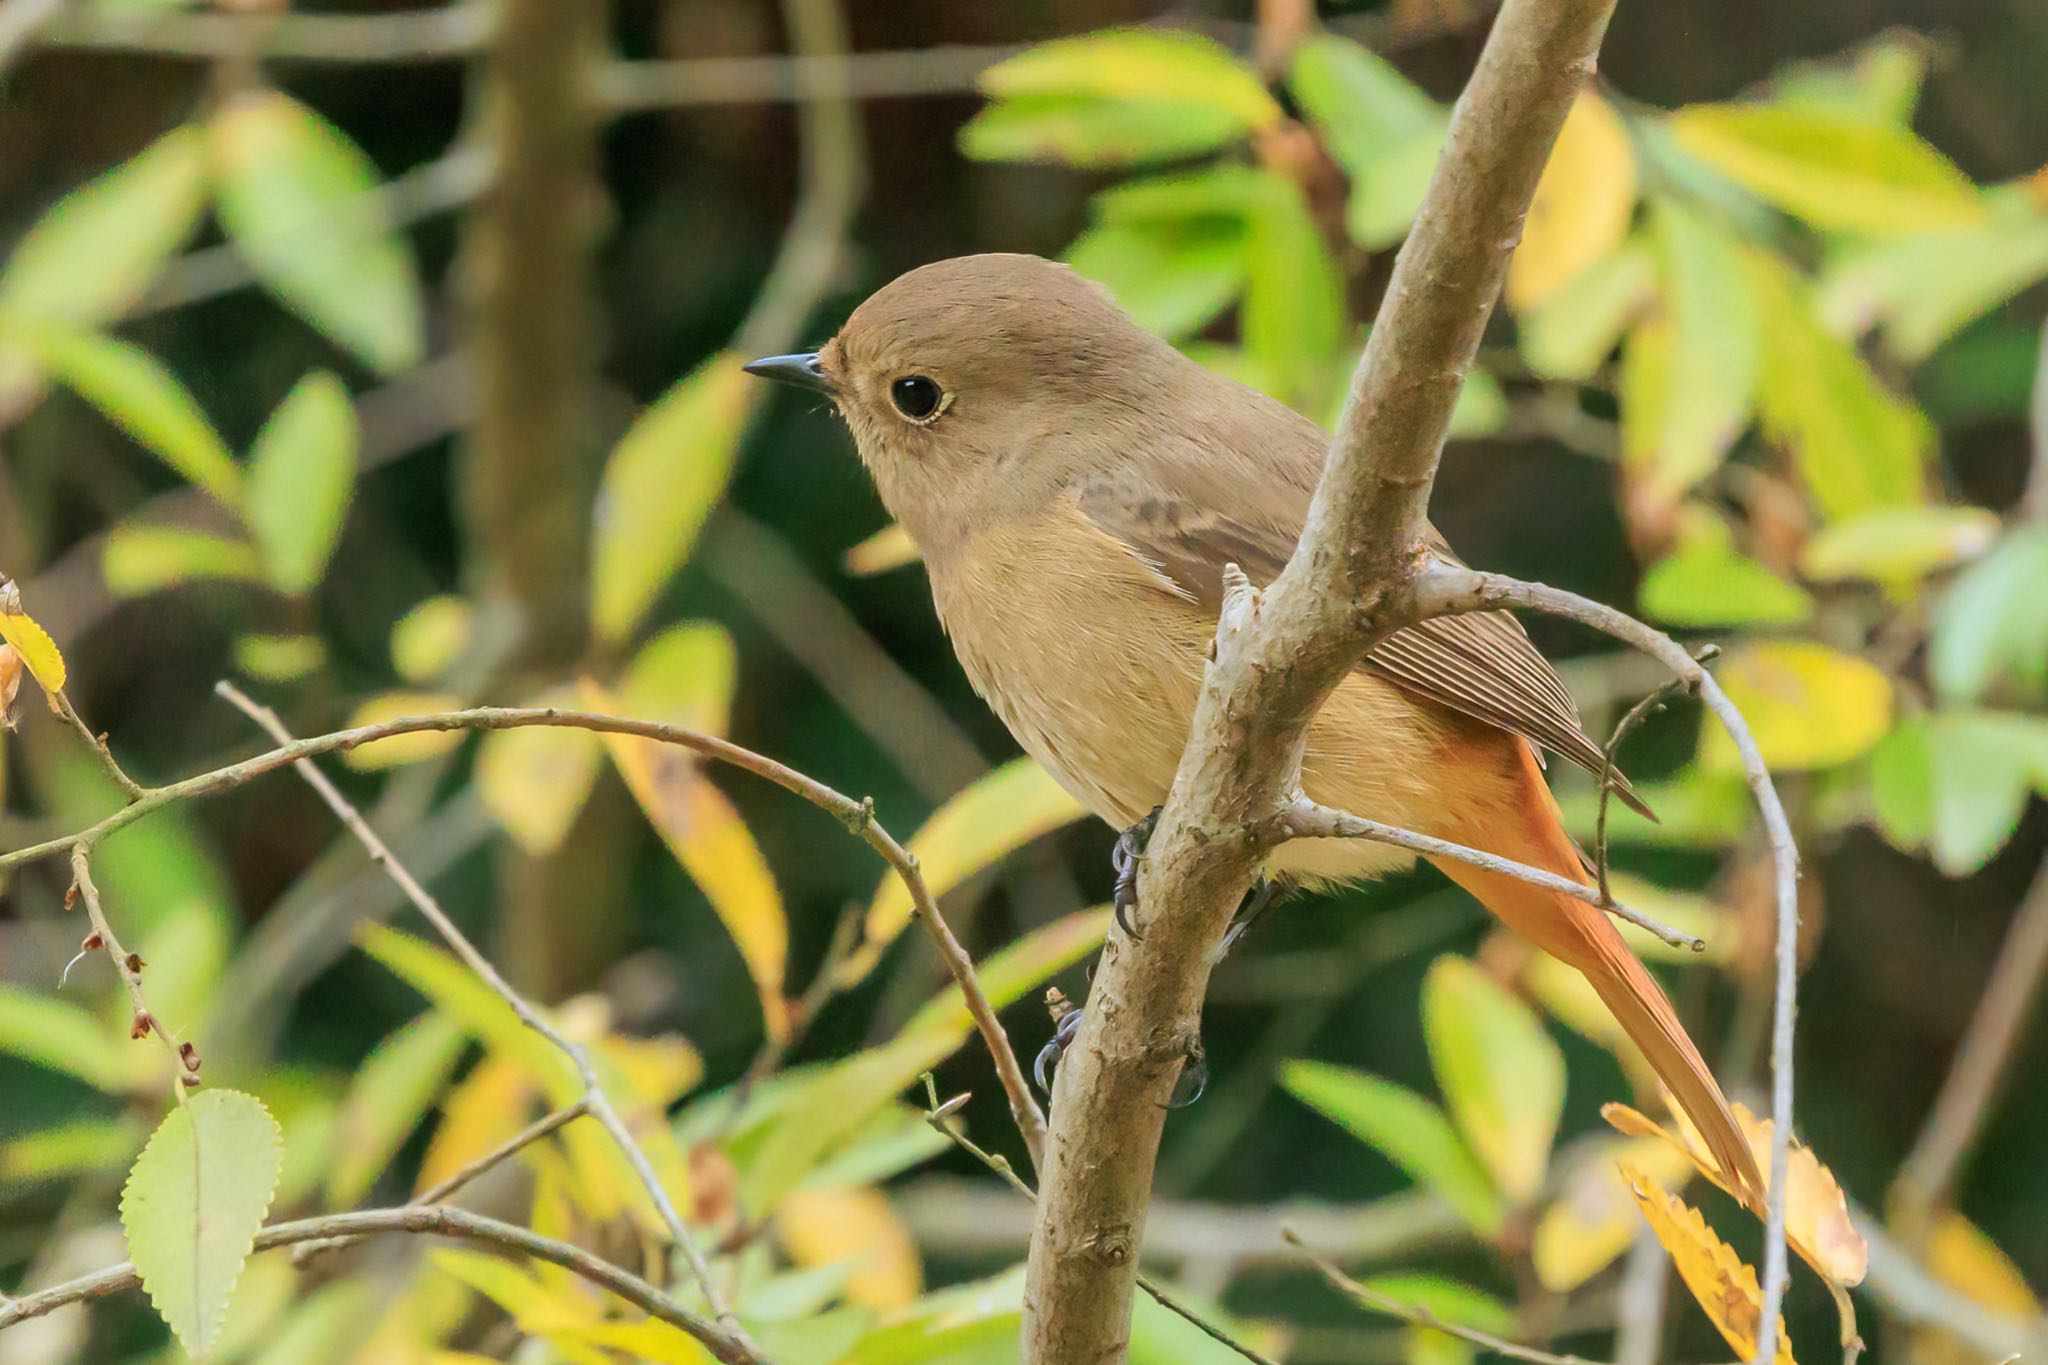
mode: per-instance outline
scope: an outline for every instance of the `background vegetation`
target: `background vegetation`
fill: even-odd
[[[256,753],[258,732],[211,689],[228,676],[304,733],[480,703],[578,705],[726,734],[858,798],[914,850],[1027,1056],[1051,1033],[1037,984],[1080,996],[1103,921],[1109,839],[1028,764],[963,685],[914,568],[830,416],[744,380],[737,360],[820,341],[868,290],[923,260],[993,248],[1064,256],[1190,353],[1329,420],[1484,27],[1482,6],[1077,6],[513,0],[427,11],[13,0],[1,7],[0,566],[65,654],[69,698],[142,783],[163,783]],[[1861,1303],[1863,1333],[1887,1359],[1995,1359],[2039,1328],[2048,1243],[2034,991],[2048,956],[2048,414],[2039,281],[2048,275],[2048,17],[2028,3],[1829,4],[1629,5],[1552,161],[1445,466],[1436,517],[1467,560],[1596,595],[1723,651],[1716,667],[1777,768],[1806,856],[1799,1127],[1883,1237]],[[1012,1359],[1027,1205],[922,1119],[927,1069],[974,1141],[1025,1165],[1001,1094],[898,885],[859,840],[774,788],[614,735],[516,730],[389,739],[326,767],[493,960],[595,1057],[744,1321],[777,1361]],[[1243,1340],[1285,1360],[1453,1359],[1475,1347],[1333,1296],[1280,1230],[1446,1323],[1617,1359],[1708,1359],[1727,1349],[1683,1295],[1659,1305],[1665,1262],[1612,1172],[1619,1154],[1678,1189],[1685,1163],[1599,1120],[1636,1083],[1569,978],[1522,953],[1432,872],[1293,903],[1219,972],[1208,1018],[1210,1094],[1169,1123],[1148,1251],[1160,1275]],[[443,951],[306,783],[282,773],[142,820],[93,850],[106,917],[137,952],[153,1020],[203,1058],[204,1096],[245,1091],[276,1117],[272,1219],[405,1201],[577,1095],[572,1076]],[[0,932],[0,1280],[20,1293],[123,1259],[121,1188],[178,1086],[104,955],[85,956],[61,858],[9,867]],[[552,1270],[395,1238],[308,1258],[251,1258],[222,1326],[170,1321],[225,1361],[700,1360],[699,1348]],[[1709,944],[1698,956],[1645,943],[1732,1092],[1756,1093],[1769,1008],[1769,895],[1733,757],[1676,701],[1623,750],[1663,824],[1612,815],[1616,891]],[[475,1182],[461,1202],[670,1281],[659,1218],[592,1123],[581,1119]],[[0,738],[7,850],[79,830],[121,804],[95,756],[0,656],[19,729]],[[134,1294],[0,1331],[0,1362],[177,1358],[166,1325]],[[1653,666],[1535,621],[1599,734],[1659,681]],[[1134,1359],[1237,1358],[1142,1303]],[[1790,1338],[1809,1357],[1837,1349],[1828,1294],[1795,1278]],[[1699,1187],[1688,1195],[1753,1263],[1756,1229]],[[1582,835],[1596,822],[1592,784],[1552,772]]]

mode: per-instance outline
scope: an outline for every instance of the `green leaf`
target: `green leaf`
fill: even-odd
[[[1300,1059],[1284,1064],[1280,1080],[1287,1091],[1373,1148],[1417,1182],[1438,1192],[1482,1235],[1491,1236],[1501,1228],[1506,1214],[1498,1190],[1439,1108],[1415,1092],[1365,1072]]]
[[[212,131],[217,210],[228,236],[268,288],[317,329],[382,373],[395,373],[417,366],[424,352],[424,306],[415,262],[405,241],[390,229],[372,195],[379,183],[374,164],[343,132],[302,104],[274,90],[256,90],[231,97],[214,117]]]
[[[1505,393],[1499,381],[1489,372],[1475,367],[1467,372],[1454,403],[1446,432],[1448,439],[1474,439],[1499,432],[1507,421],[1508,407]]]
[[[390,651],[394,670],[406,681],[420,686],[442,677],[469,646],[474,630],[475,610],[467,598],[446,593],[420,601],[393,625],[390,637]]]
[[[979,79],[981,90],[996,98],[1042,95],[1084,95],[1120,102],[1189,101],[1230,115],[1244,131],[1270,126],[1282,117],[1282,110],[1255,73],[1219,44],[1201,35],[1177,30],[1129,27],[1043,43],[987,69]]]
[[[1809,594],[1736,548],[1724,525],[1712,519],[1713,531],[1688,537],[1677,551],[1652,566],[1643,579],[1638,592],[1644,613],[1653,619],[1690,628],[1759,625],[1780,626],[1801,623],[1812,615],[1814,604]]]
[[[1652,503],[1668,503],[1714,470],[1748,422],[1758,381],[1758,321],[1743,283],[1741,257],[1735,244],[1709,222],[1669,201],[1657,201],[1650,220],[1665,307],[1664,314],[1637,324],[1624,351],[1622,436],[1624,460],[1636,468]]]
[[[361,948],[462,1026],[483,1045],[527,1070],[542,1086],[554,1106],[563,1107],[575,1102],[581,1093],[581,1082],[568,1058],[541,1035],[525,1026],[507,1003],[456,958],[421,939],[374,924],[364,924],[356,933]]]
[[[319,636],[304,634],[249,634],[237,637],[234,643],[234,653],[237,669],[248,677],[267,682],[290,682],[304,677],[322,668],[327,660],[326,645]]]
[[[77,333],[41,333],[34,342],[36,348],[51,375],[76,391],[118,427],[180,474],[229,508],[240,509],[243,497],[243,473],[192,396],[161,363],[144,350],[109,337]]]
[[[1247,251],[1247,284],[1241,314],[1241,336],[1248,352],[1297,385],[1289,397],[1314,399],[1317,395],[1300,386],[1308,376],[1326,371],[1344,336],[1344,282],[1298,184],[1267,173],[1261,173],[1265,191],[1251,223]]]
[[[336,1124],[335,1160],[327,1171],[326,1194],[329,1207],[346,1208],[359,1203],[442,1094],[469,1039],[461,1023],[449,1013],[434,1010],[415,1018],[381,1040],[358,1067]]]
[[[195,1094],[166,1116],[131,1169],[121,1200],[121,1215],[132,1259],[153,1304],[189,1355],[204,1358],[218,1335],[230,1295],[269,1206],[283,1161],[282,1137],[276,1121],[254,1097],[230,1090],[206,1090]]]
[[[1242,224],[1224,219],[1159,220],[1101,221],[1081,235],[1068,250],[1067,261],[1076,271],[1106,286],[1119,305],[1142,326],[1172,341],[1200,330],[1229,307],[1242,292],[1246,270],[1246,235]]]
[[[0,1178],[11,1190],[38,1181],[69,1181],[84,1176],[101,1176],[115,1173],[132,1160],[142,1136],[136,1125],[126,1120],[85,1120],[32,1131],[0,1145]]]
[[[1462,1282],[1435,1275],[1410,1273],[1376,1276],[1363,1281],[1366,1287],[1409,1308],[1423,1310],[1442,1322],[1454,1324],[1497,1335],[1514,1335],[1517,1326],[1515,1313],[1497,1298]]]
[[[1640,239],[1633,239],[1574,278],[1517,320],[1521,353],[1533,372],[1542,377],[1563,380],[1590,380],[1618,344],[1625,329],[1655,294],[1656,257]]]
[[[1933,836],[1935,812],[1935,760],[1931,727],[1924,718],[1914,717],[1901,722],[1873,749],[1869,759],[1874,822],[1887,841],[1903,851],[1914,852],[1925,848]]]
[[[1032,759],[1024,756],[997,767],[948,799],[911,838],[906,848],[917,859],[930,893],[936,898],[1029,843],[1084,816],[1086,810]],[[863,946],[842,965],[841,984],[852,984],[872,970],[883,950],[911,922],[913,906],[900,878],[890,871],[882,877],[867,911]]]
[[[327,371],[314,371],[296,385],[259,431],[251,451],[245,516],[261,554],[270,584],[285,595],[300,596],[318,585],[337,542],[355,480],[359,435],[354,408],[340,379]]]
[[[206,153],[199,130],[184,126],[162,136],[142,152],[62,198],[44,214],[14,248],[0,274],[0,318],[10,322],[90,329],[119,317],[139,300],[165,263],[194,230],[203,203]],[[37,365],[34,353],[10,342],[0,345],[0,406],[34,385]]]
[[[1864,244],[1833,259],[1824,274],[1822,310],[1831,324],[1844,331],[1860,331],[1874,322],[1882,322],[1888,350],[1906,365],[1917,365],[1969,323],[2048,274],[2048,215],[2031,212],[2007,215],[1970,230],[1923,234]]]
[[[1425,976],[1422,1003],[1423,1026],[1432,1062],[1456,1126],[1511,1201],[1525,1204],[1540,1192],[1562,1109],[1565,1083],[1563,1056],[1531,1010],[1479,967],[1459,957],[1440,957]]]
[[[261,582],[261,566],[256,550],[249,544],[178,527],[119,524],[109,532],[102,550],[102,571],[111,594],[117,597],[135,597],[192,582],[206,581]]]
[[[1377,251],[1400,239],[1412,221],[1435,165],[1448,123],[1448,113],[1380,57],[1352,41],[1329,34],[1309,39],[1297,50],[1288,84],[1308,119],[1352,181],[1347,211],[1347,234],[1360,245]]]
[[[748,379],[733,356],[719,354],[682,379],[639,417],[608,458],[598,499],[591,582],[591,615],[600,640],[613,644],[623,642],[689,555],[696,537],[725,488],[733,468],[744,424],[762,387]]]
[[[1230,113],[1195,101],[1114,102],[1085,95],[1052,94],[1020,97],[987,106],[959,130],[960,153],[973,160],[1051,163],[1087,168],[1140,165],[1180,159],[1220,149],[1241,136],[1241,125]]]
[[[1939,152],[1904,128],[1873,123],[1855,116],[1816,106],[1693,105],[1670,115],[1671,129],[1682,148],[1754,193],[1822,230],[1886,235],[1968,227],[1983,219],[1983,201],[1972,182]]]
[[[1976,702],[2008,688],[2022,702],[2048,698],[2048,569],[2048,527],[2028,526],[2015,530],[1987,556],[1963,572],[1937,606],[1929,651],[1929,671],[1937,692],[1949,701]]]
[[[1932,428],[1911,402],[1887,390],[1870,371],[1851,344],[1823,329],[1804,283],[1775,258],[1755,250],[1746,257],[1748,285],[1763,323],[1763,373],[1758,402],[1765,434],[1789,451],[1802,479],[1826,518],[1839,519],[1878,508],[1913,505],[1924,500],[1925,464],[1933,442]]]
[[[1880,508],[1822,528],[1803,548],[1800,568],[1807,577],[1821,581],[1859,579],[1908,584],[1935,571],[1978,556],[1993,544],[2001,527],[1997,516],[1980,508],[1927,506]]]
[[[77,1005],[10,985],[0,985],[0,1051],[42,1067],[67,1074],[101,1091],[116,1094],[126,1091],[131,1074],[124,1046],[127,1038],[112,1030],[98,1017]],[[71,969],[79,975],[109,970],[103,958],[95,952]]]
[[[1784,640],[1740,644],[1713,670],[1727,696],[1743,716],[1767,764],[1776,771],[1828,768],[1854,760],[1874,746],[1890,729],[1893,713],[1893,687],[1885,673],[1865,660],[1814,642]],[[1736,772],[1741,764],[1732,742],[1716,723],[1704,728],[1699,761],[1709,771]]]
[[[1773,79],[1782,104],[1819,108],[1868,123],[1905,127],[1910,126],[1935,46],[1920,34],[1888,29],[1845,55],[1792,64]]]
[[[1927,743],[1933,769],[1932,846],[1935,866],[1947,875],[1960,877],[1980,869],[2016,832],[2030,792],[2048,793],[2048,718],[2008,712],[1938,712],[1927,723]]]

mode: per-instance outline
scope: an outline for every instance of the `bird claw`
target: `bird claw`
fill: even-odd
[[[1049,1098],[1051,1093],[1049,1073],[1056,1066],[1077,1033],[1083,1016],[1083,1011],[1077,1007],[1059,1019],[1053,1036],[1037,1055],[1033,1069],[1034,1080],[1039,1090]]]
[[[1198,1038],[1190,1046],[1185,1065],[1175,1084],[1174,1090],[1162,1107],[1169,1111],[1185,1109],[1198,1102],[1205,1092],[1210,1073],[1203,1048]],[[1182,1092],[1192,1084],[1192,1090],[1182,1099]]]
[[[1137,884],[1138,872],[1147,843],[1156,826],[1162,808],[1156,805],[1147,815],[1120,833],[1111,856],[1115,878],[1113,896],[1113,912],[1115,923],[1132,940],[1142,939],[1130,914],[1138,904]]]
[[[1257,877],[1243,899],[1224,936],[1218,958],[1228,955],[1238,941],[1269,909],[1277,893],[1277,884],[1270,878],[1262,874]]]

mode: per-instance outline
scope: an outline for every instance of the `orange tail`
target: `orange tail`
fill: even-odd
[[[1510,929],[1584,975],[1701,1134],[1738,1195],[1761,1209],[1764,1184],[1753,1155],[1719,1087],[1660,987],[1624,942],[1607,915],[1582,901],[1464,863],[1433,860],[1452,880],[1470,892]],[[1583,878],[1583,865],[1533,756],[1524,743],[1513,744],[1521,757],[1524,817],[1449,837],[1577,881]]]

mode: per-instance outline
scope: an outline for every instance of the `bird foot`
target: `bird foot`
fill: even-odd
[[[1032,1075],[1039,1090],[1050,1099],[1051,1093],[1050,1076],[1078,1033],[1084,1011],[1076,1007],[1059,1019],[1053,1036],[1035,1058]],[[1198,1037],[1190,1043],[1185,1066],[1176,1081],[1173,1093],[1162,1107],[1171,1110],[1183,1109],[1198,1101],[1205,1091],[1209,1076],[1209,1069],[1201,1042]]]
[[[1142,938],[1130,915],[1138,903],[1137,883],[1139,867],[1148,842],[1157,824],[1163,807],[1155,806],[1147,815],[1120,833],[1112,853],[1112,865],[1115,875],[1113,902],[1115,922],[1129,938],[1136,940]]]

